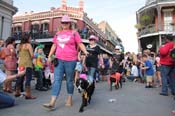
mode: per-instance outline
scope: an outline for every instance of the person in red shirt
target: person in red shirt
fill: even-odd
[[[159,51],[160,57],[161,71],[162,85],[162,89],[160,95],[167,96],[168,96],[168,86],[170,87],[172,95],[175,95],[175,78],[172,76],[174,76],[175,68],[175,60],[174,62],[172,58],[171,58],[169,54],[170,54],[170,50],[174,48],[175,43],[173,41],[173,36],[171,35],[167,35],[162,38],[165,39],[165,45],[164,43],[161,47],[160,45]]]

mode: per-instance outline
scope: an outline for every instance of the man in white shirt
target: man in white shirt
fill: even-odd
[[[139,76],[138,71],[138,69],[134,62],[132,62],[131,65],[132,66],[131,71],[131,75],[127,77],[129,80],[133,81]]]

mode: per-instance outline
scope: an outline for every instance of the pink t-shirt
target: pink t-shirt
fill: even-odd
[[[53,43],[57,45],[56,52],[56,56],[57,58],[62,60],[69,61],[77,60],[78,58],[78,56],[77,45],[82,42],[82,41],[79,34],[77,34],[79,33],[71,30],[68,31],[63,31],[59,32],[55,35],[53,39]]]

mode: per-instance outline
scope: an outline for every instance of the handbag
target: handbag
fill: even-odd
[[[174,61],[175,59],[175,46],[174,44],[174,48],[170,50],[170,56]]]
[[[51,61],[52,65],[53,63],[55,67],[59,64],[58,60],[59,59],[55,58]]]

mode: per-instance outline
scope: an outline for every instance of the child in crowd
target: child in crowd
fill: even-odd
[[[74,82],[76,83],[76,80],[79,78],[80,74],[81,72],[82,74],[83,67],[85,63],[85,55],[80,52],[78,54],[78,59],[75,69],[75,78]]]
[[[37,90],[41,91],[45,91],[48,90],[44,87],[43,86],[43,77],[44,79],[43,75],[43,71],[45,64],[45,60],[46,62],[45,57],[45,56],[43,52],[44,45],[41,45],[37,46],[35,51],[34,58],[34,64],[37,78],[36,89]]]
[[[142,67],[142,70],[145,70],[146,78],[146,84],[145,88],[152,88],[153,86],[153,78],[154,72],[153,65],[149,59],[148,60],[148,55],[144,54],[143,54],[142,58],[144,63],[144,67]]]
[[[47,82],[46,86],[49,88],[52,84],[54,81],[54,64],[51,63],[49,64],[50,63],[46,64],[46,66],[44,72],[45,77]]]

